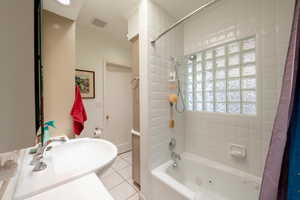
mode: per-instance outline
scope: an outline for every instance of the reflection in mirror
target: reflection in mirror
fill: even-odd
[[[39,90],[40,70],[38,37],[39,33],[38,11],[40,8],[40,1],[33,1],[25,3],[19,3],[19,7],[15,5],[18,3],[14,0],[10,1],[1,2],[1,18],[0,23],[3,27],[1,39],[1,73],[3,76],[1,79],[2,90],[0,111],[1,109],[0,118],[1,129],[0,140],[0,153],[8,152],[26,147],[33,146],[35,139],[35,134],[39,124],[40,114],[40,95]],[[23,26],[16,22],[21,18]]]
[[[0,44],[1,42],[0,52],[1,78],[0,82],[1,86],[0,115],[0,125],[1,129],[0,134],[0,199],[12,199],[12,192],[15,186],[14,180],[20,169],[20,164],[24,149],[35,145],[36,136],[39,126],[42,122],[41,79],[41,52],[40,43],[41,27],[40,25],[41,1],[37,0],[31,1],[20,1],[12,0],[10,1],[1,1],[0,9],[1,17],[0,16],[1,31]]]

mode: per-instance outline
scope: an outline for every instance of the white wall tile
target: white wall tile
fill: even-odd
[[[285,2],[283,6],[283,2],[276,0],[255,0],[251,1],[243,0],[234,0],[230,1],[224,1],[212,9],[206,11],[191,19],[185,24],[184,31],[184,49],[185,54],[196,52],[229,40],[225,38],[214,43],[210,43],[210,39],[218,35],[232,31],[234,35],[233,39],[239,39],[250,36],[256,35],[257,39],[257,66],[258,70],[257,83],[257,94],[258,108],[257,117],[236,116],[212,114],[187,113],[185,127],[186,151],[192,152],[210,159],[215,160],[258,176],[262,174],[264,160],[267,152],[274,120],[276,113],[281,84],[282,74],[287,48],[290,27],[292,18],[291,14],[294,3],[294,1]],[[248,154],[247,159],[238,162],[228,156],[228,145],[231,143],[246,145]]]
[[[149,118],[150,122],[149,134],[150,150],[149,154],[150,158],[150,168],[153,168],[170,159],[170,152],[168,148],[168,143],[171,137],[175,136],[178,142],[176,151],[182,152],[184,147],[184,127],[183,118],[176,114],[175,118],[176,120],[175,124],[176,128],[172,130],[168,127],[170,111],[170,106],[167,100],[168,94],[175,91],[169,90],[168,84],[168,78],[169,72],[174,70],[170,57],[183,56],[183,27],[180,27],[161,38],[154,46],[150,45],[149,48],[149,61],[148,59],[150,73],[149,76],[149,81],[150,88],[149,92],[150,108]],[[149,39],[153,39],[162,31],[171,25],[174,21],[173,17],[168,16],[164,10],[149,0],[149,22],[148,27]]]
[[[290,24],[294,0],[287,2],[279,0],[241,0],[221,1],[215,6],[188,20],[183,27],[179,27],[167,34],[158,41],[154,47],[149,42],[174,21],[164,10],[149,0],[143,0],[141,13],[145,14],[140,27],[142,46],[142,67],[141,71],[144,82],[140,85],[144,88],[142,106],[142,130],[144,134],[142,141],[142,191],[147,198],[151,199],[151,191],[150,170],[170,159],[168,144],[170,137],[175,136],[177,140],[177,151],[181,152],[186,151],[211,159],[255,175],[261,176],[269,143],[280,90],[284,61],[286,55]],[[168,88],[168,74],[172,67],[170,56],[181,56],[196,52],[221,43],[256,35],[257,41],[257,117],[252,117],[237,115],[194,112],[187,112],[183,115],[176,114],[176,128],[172,130],[168,128],[169,112],[169,105],[167,101],[167,95],[171,92]],[[247,158],[243,160],[233,159],[228,153],[230,144],[240,144],[247,147]]]

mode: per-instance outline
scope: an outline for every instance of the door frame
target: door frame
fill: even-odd
[[[104,60],[103,65],[103,89],[102,87],[103,91],[103,111],[102,116],[103,114],[102,118],[103,130],[102,129],[103,133],[103,138],[106,139],[107,139],[106,130],[107,130],[106,115],[107,111],[106,104],[106,99],[107,93],[106,89],[107,81],[107,69],[106,71],[107,66],[107,62],[108,61]]]

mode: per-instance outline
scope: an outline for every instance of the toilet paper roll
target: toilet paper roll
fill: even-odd
[[[102,129],[98,128],[95,129],[93,134],[94,138],[101,138],[102,133]]]

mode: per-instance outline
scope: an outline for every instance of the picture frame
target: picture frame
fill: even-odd
[[[75,71],[75,84],[79,86],[80,87],[81,95],[83,99],[95,99],[95,72],[93,71],[77,69]]]

